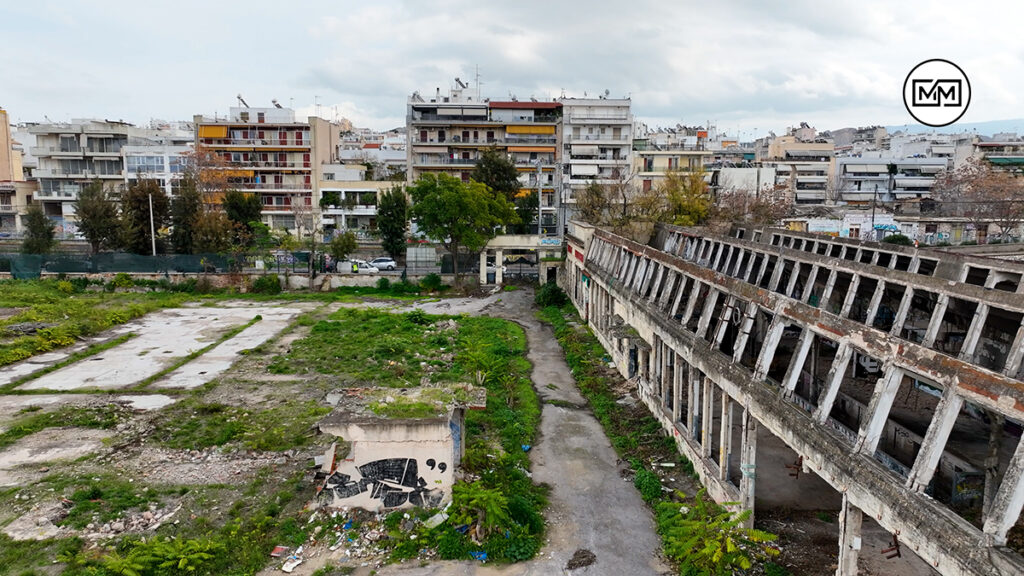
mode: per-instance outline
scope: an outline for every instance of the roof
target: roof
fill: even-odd
[[[530,101],[526,102],[516,101],[491,101],[488,106],[493,109],[559,109],[563,105],[559,102],[538,102]]]

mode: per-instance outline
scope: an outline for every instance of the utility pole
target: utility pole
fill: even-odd
[[[149,193],[148,197],[151,235],[152,255],[156,256],[155,229],[153,213],[152,197],[152,193]]]

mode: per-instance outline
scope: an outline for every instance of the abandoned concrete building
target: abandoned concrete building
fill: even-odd
[[[1020,441],[1024,416],[1024,263],[772,229],[735,229],[726,236],[660,224],[645,245],[604,230],[573,222],[567,240],[567,259],[559,281],[612,357],[622,375],[636,381],[640,396],[695,467],[710,496],[751,510],[763,497],[756,487],[776,475],[798,477],[797,499],[828,492],[839,514],[838,576],[856,575],[863,525],[873,521],[892,535],[894,549],[913,552],[943,575],[1024,575],[1024,558],[1006,542],[1020,531],[1024,489],[1024,444]],[[767,459],[765,443],[776,442],[792,460],[785,467]]]

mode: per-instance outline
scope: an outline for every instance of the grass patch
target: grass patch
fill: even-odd
[[[37,379],[45,375],[117,346],[135,337],[136,333],[128,333],[97,344],[92,345],[83,350],[77,351],[66,358],[56,363],[31,373],[10,383],[6,386],[0,387],[0,392],[8,392],[26,382]]]
[[[330,408],[320,405],[315,401],[299,401],[289,399],[274,407],[261,410],[253,410],[217,403],[205,403],[195,398],[189,398],[166,409],[153,435],[166,446],[178,449],[200,449],[237,442],[249,449],[264,451],[282,451],[307,445],[312,438],[311,429],[319,419],[330,412]]]
[[[45,429],[57,427],[73,427],[97,429],[111,429],[119,423],[122,417],[123,411],[119,406],[112,404],[99,407],[86,407],[64,406],[52,412],[35,411],[15,420],[6,431],[0,434],[0,448],[4,448],[16,442],[20,439]]]
[[[84,480],[80,478],[60,478],[47,481],[52,487],[65,486],[65,492],[70,491],[66,496],[74,504],[61,524],[80,529],[93,521],[99,525],[119,518],[125,511],[142,508],[152,502],[160,502],[159,492],[137,483],[130,483],[112,475],[105,475]]]

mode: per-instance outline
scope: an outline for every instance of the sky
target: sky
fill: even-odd
[[[571,0],[456,0],[282,1],[186,0],[36,0],[0,4],[0,104],[16,122],[94,118],[119,119],[145,126],[151,119],[190,120],[196,114],[225,114],[240,93],[251,106],[269,106],[274,97],[303,116],[346,117],[357,126],[382,130],[404,125],[407,99],[414,90],[426,95],[447,91],[458,77],[473,84],[479,73],[481,95],[495,100],[590,96],[631,97],[634,116],[651,127],[714,123],[723,132],[747,140],[805,122],[822,129],[913,123],[902,102],[902,84],[908,72],[923,59],[942,58],[958,63],[971,81],[972,101],[960,123],[1021,118],[1024,93],[1024,2],[761,1]]]

